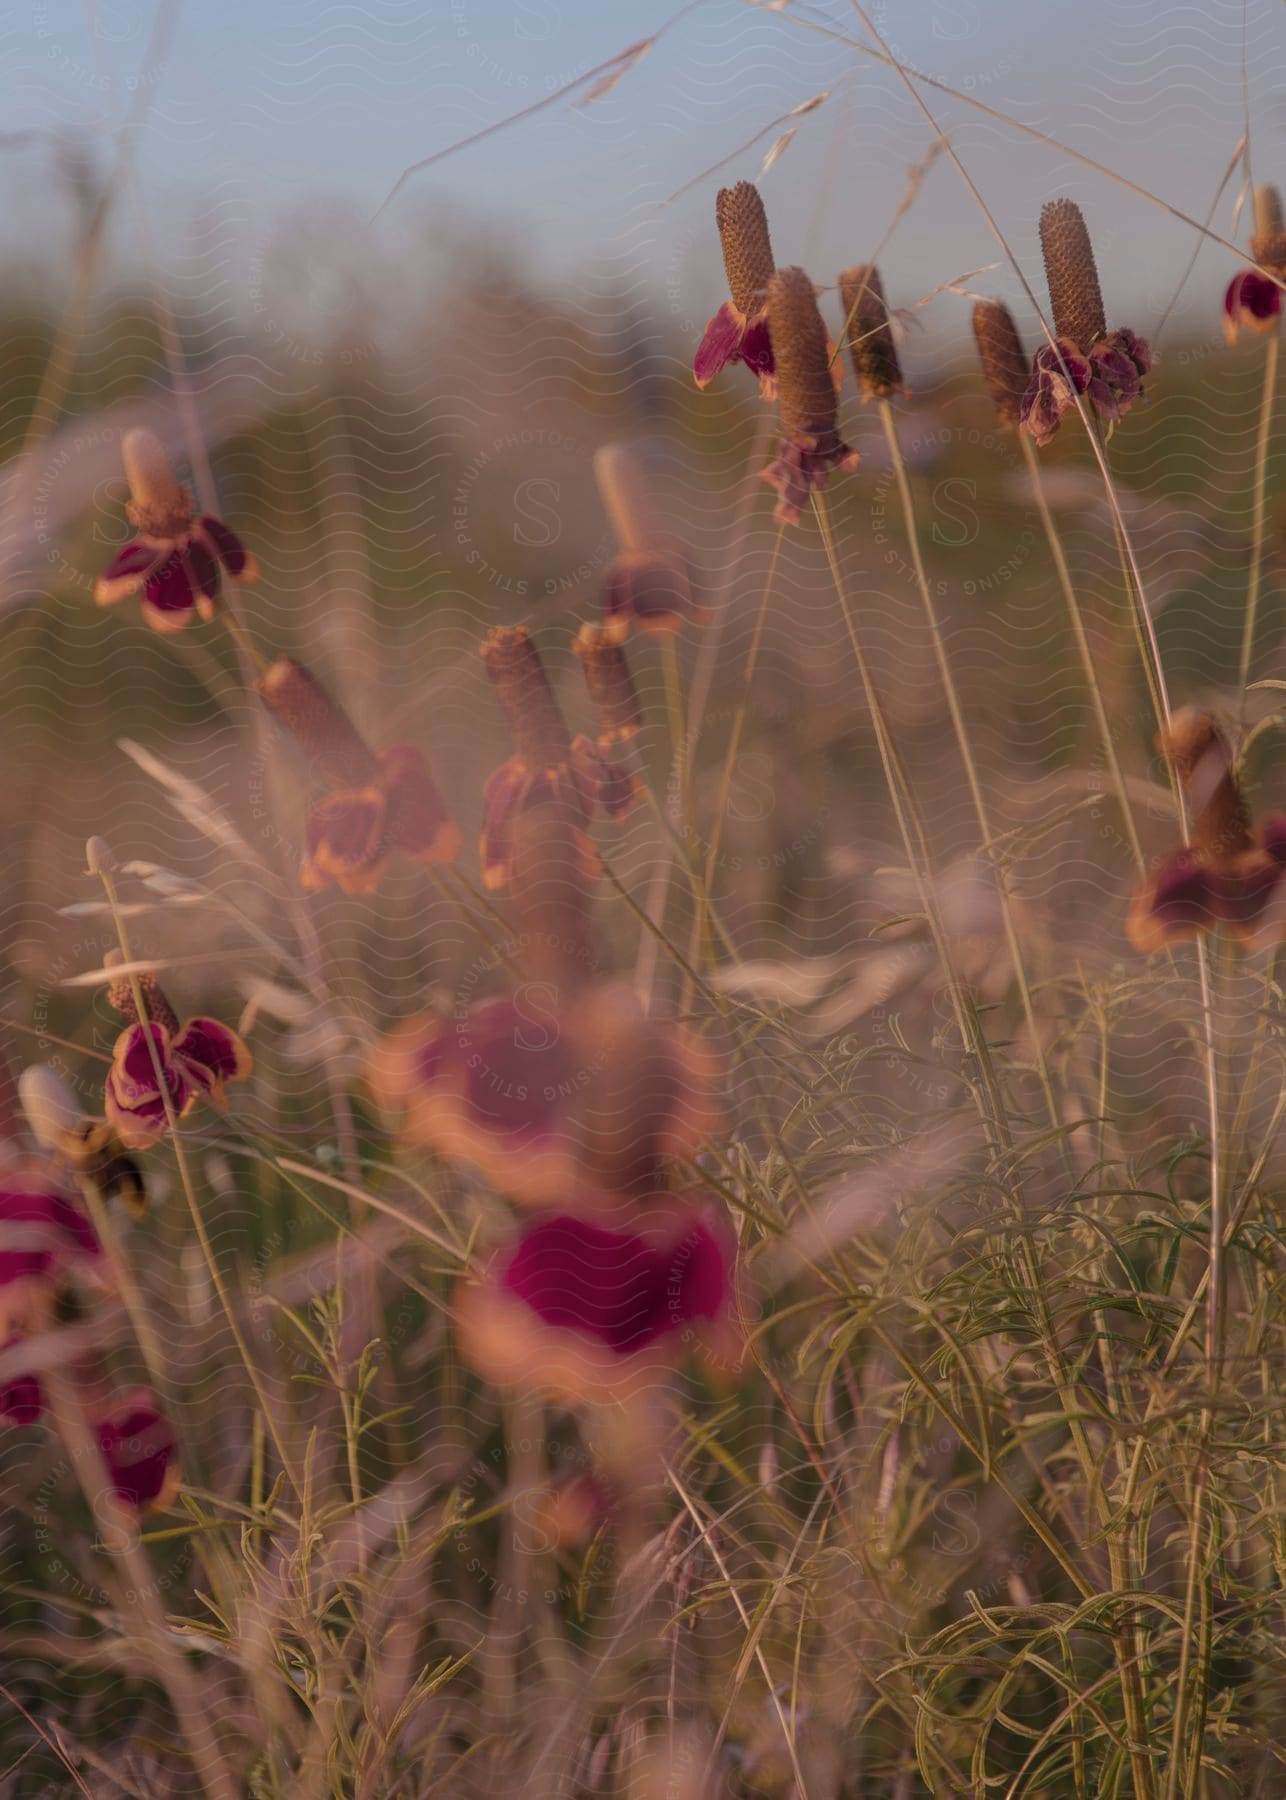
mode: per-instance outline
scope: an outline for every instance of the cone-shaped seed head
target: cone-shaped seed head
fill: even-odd
[[[751,183],[742,180],[732,187],[719,190],[716,200],[716,215],[730,295],[736,309],[748,318],[763,310],[768,282],[774,272],[774,262],[765,210],[758,189]]]
[[[143,506],[160,508],[171,505],[180,497],[182,491],[175,476],[169,456],[160,439],[151,431],[144,428],[134,428],[124,433],[121,446],[123,464],[132,499]]]
[[[1030,369],[1015,323],[1007,306],[1001,301],[984,301],[976,304],[972,314],[973,329],[985,380],[998,422],[1002,427],[1016,429],[1020,423],[1022,404],[1030,376]]]
[[[615,740],[633,737],[642,727],[642,710],[623,646],[612,638],[604,626],[587,622],[582,626],[573,646],[584,672],[586,683],[598,720],[601,736]]]
[[[777,369],[781,419],[786,436],[794,438],[815,436],[836,429],[837,404],[826,330],[816,300],[813,282],[802,268],[790,267],[777,271],[767,286],[769,323]]]
[[[314,762],[329,785],[335,789],[365,786],[377,781],[380,771],[378,761],[340,705],[304,666],[284,656],[273,663],[254,684],[262,699]]]
[[[1276,187],[1266,185],[1256,188],[1254,199],[1254,231],[1250,241],[1251,252],[1257,262],[1278,276],[1286,276],[1286,223],[1283,219],[1282,200]]]
[[[851,357],[863,399],[884,399],[900,391],[903,385],[898,355],[889,321],[880,275],[875,265],[856,265],[842,272],[839,282],[845,313]]]
[[[1062,197],[1042,207],[1039,229],[1056,336],[1069,338],[1086,354],[1095,342],[1106,334],[1106,323],[1097,270],[1088,231],[1080,208],[1072,201]]]
[[[567,762],[572,751],[567,730],[538,653],[526,627],[492,627],[480,649],[498,701],[506,717],[518,756],[534,771],[552,768]]]
[[[179,1024],[178,1018],[152,971],[143,971],[134,976],[122,976],[110,983],[108,989],[108,998],[111,1005],[129,1023],[141,1023],[135,1001],[135,981],[142,997],[147,1020],[162,1025],[171,1036],[178,1032]],[[109,950],[104,957],[104,967],[115,967],[124,960],[119,950]]]

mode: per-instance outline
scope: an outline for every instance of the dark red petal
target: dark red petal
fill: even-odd
[[[745,319],[730,302],[725,302],[708,322],[695,354],[693,366],[694,379],[698,387],[703,389],[726,364],[738,358],[746,325]]]
[[[217,599],[220,591],[220,578],[217,564],[209,549],[198,539],[194,538],[178,553],[183,560],[193,594],[201,594],[212,600]]]
[[[1136,889],[1126,924],[1127,935],[1136,949],[1147,952],[1194,936],[1219,922],[1219,895],[1214,874],[1190,849],[1182,848],[1163,858],[1150,878]]]
[[[374,892],[385,863],[384,837],[385,803],[383,792],[373,788],[333,794],[313,806],[306,821],[306,859],[300,875],[306,887],[323,887],[333,880],[347,893]]]
[[[416,860],[435,862],[452,860],[458,852],[461,840],[460,831],[451,817],[420,752],[411,745],[395,745],[381,754],[379,759],[385,774],[386,810],[386,839],[388,847]]]
[[[191,573],[181,554],[171,554],[145,581],[145,596],[147,605],[162,614],[192,613],[195,602]]]
[[[173,1042],[173,1055],[197,1084],[204,1087],[245,1078],[252,1066],[251,1054],[239,1035],[217,1020],[198,1015],[185,1024]]]
[[[196,522],[197,527],[208,540],[214,552],[232,577],[236,579],[243,576],[251,560],[242,540],[216,515],[202,514]]]
[[[117,1496],[128,1505],[140,1509],[157,1500],[164,1491],[176,1448],[175,1434],[169,1424],[150,1401],[139,1398],[124,1405],[97,1425],[98,1442]]]

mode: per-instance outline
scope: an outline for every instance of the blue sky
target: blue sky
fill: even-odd
[[[889,228],[911,166],[923,159],[934,134],[895,76],[834,39],[866,35],[849,0],[792,1],[775,13],[734,0],[702,0],[606,95],[587,108],[561,102],[413,177],[379,225],[387,245],[443,216],[501,233],[547,276],[588,269],[654,295],[677,317],[701,313],[719,285],[711,231],[712,193],[721,180],[756,176],[785,112],[828,90],[764,180],[779,261],[803,260],[821,281],[843,263],[864,259]],[[674,17],[676,0],[186,0],[163,71],[143,74],[147,114],[134,136],[140,196],[165,260],[194,279],[214,246],[230,266],[250,263],[277,223],[303,207],[369,218],[407,166],[501,120]],[[1079,150],[1199,216],[1209,207],[1243,128],[1242,33],[1246,34],[1256,177],[1286,179],[1286,28],[1279,1],[1215,0],[865,0],[868,16],[899,56]],[[12,0],[0,13],[0,54],[9,110],[7,140],[14,225],[33,259],[57,250],[70,223],[49,193],[55,142],[77,141],[108,167],[113,137],[137,94],[157,0]],[[1035,218],[1043,198],[1070,191],[1089,214],[1116,322],[1161,315],[1193,249],[1193,233],[1123,189],[950,98],[923,92],[1026,266],[1034,270]],[[914,208],[882,252],[886,289],[906,303],[1002,254],[947,159],[939,157]],[[1191,292],[1202,302],[1228,264],[1206,250]],[[1017,299],[1014,273],[1004,265],[968,285]],[[963,302],[943,295],[925,320],[959,323]],[[115,254],[132,255],[130,208],[120,207]],[[1215,223],[1231,233],[1233,183]]]

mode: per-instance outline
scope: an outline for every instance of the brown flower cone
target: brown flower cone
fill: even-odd
[[[595,972],[590,947],[590,889],[583,870],[583,833],[570,805],[554,800],[525,809],[514,821],[511,836],[510,911],[515,930],[517,959],[526,974],[555,980],[568,987],[578,986]]]
[[[837,403],[825,326],[818,308],[813,283],[803,268],[789,267],[776,272],[768,285],[768,315],[777,369],[782,428],[789,438],[810,438],[836,431]]]
[[[899,359],[890,324],[880,276],[874,265],[855,265],[840,274],[839,283],[847,324],[847,338],[853,365],[863,400],[884,399],[902,390],[903,385]]]
[[[1106,321],[1096,265],[1087,227],[1079,207],[1070,199],[1063,198],[1047,203],[1041,210],[1039,230],[1056,336],[1070,338],[1084,354],[1106,333]]]
[[[305,667],[289,658],[278,658],[254,684],[264,702],[318,766],[325,780],[334,789],[366,786],[380,779],[380,764],[339,704]]]
[[[567,762],[572,752],[568,732],[538,653],[526,627],[493,627],[485,638],[480,651],[499,704],[504,713],[519,757],[533,770],[551,769]]]
[[[1286,256],[1286,223],[1284,219],[1280,193],[1275,186],[1265,185],[1256,188],[1254,194],[1254,226],[1250,244],[1255,259],[1264,266],[1276,269]]]
[[[139,531],[161,538],[180,537],[191,524],[193,512],[191,496],[177,481],[166,449],[156,434],[145,428],[137,427],[125,432],[121,444],[122,462],[130,494],[125,510],[130,521]]]
[[[636,736],[642,727],[642,710],[627,658],[620,642],[603,625],[588,623],[582,626],[572,647],[582,667],[603,740],[616,741]]]
[[[1248,849],[1252,842],[1251,822],[1246,804],[1232,770],[1232,756],[1227,740],[1211,716],[1187,707],[1173,716],[1168,727],[1158,735],[1158,747],[1175,774],[1196,814],[1192,827],[1193,847],[1210,862],[1219,863]]]
[[[998,301],[986,301],[975,304],[972,317],[973,329],[985,380],[999,426],[1016,430],[1020,423],[1022,404],[1030,376],[1029,365],[1015,324],[1007,305]]]
[[[748,318],[763,310],[767,286],[775,267],[765,210],[758,189],[751,183],[742,180],[732,187],[719,190],[716,200],[716,215],[730,295],[736,309]]]
[[[172,1037],[179,1029],[179,1020],[153,973],[145,970],[133,978],[125,976],[112,981],[108,988],[108,1001],[129,1024],[140,1023],[134,995],[134,978],[141,993],[148,1021],[162,1025]],[[124,961],[120,951],[110,950],[104,957],[105,967],[113,967]]]

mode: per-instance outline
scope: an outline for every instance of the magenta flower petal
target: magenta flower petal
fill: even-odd
[[[530,1308],[546,1324],[593,1338],[617,1355],[628,1355],[695,1321],[716,1319],[727,1301],[729,1264],[710,1229],[697,1223],[675,1244],[660,1249],[634,1233],[611,1230],[567,1214],[538,1222],[525,1231],[500,1270],[500,1285]]]
[[[37,1377],[29,1372],[0,1384],[0,1417],[15,1426],[27,1426],[38,1422],[44,1411],[43,1395]],[[19,1340],[11,1337],[1,1348],[6,1349]]]
[[[234,581],[253,579],[254,562],[239,536],[215,515],[202,514],[196,522],[196,526],[208,542],[212,550]]]
[[[140,591],[151,573],[168,557],[168,546],[158,547],[141,539],[133,539],[118,550],[95,584],[94,597],[97,605],[111,605]]]
[[[1277,329],[1281,308],[1281,291],[1275,282],[1253,270],[1247,270],[1234,278],[1226,291],[1224,302],[1224,331],[1229,344],[1235,342],[1242,326],[1260,333],[1271,333]]]
[[[66,1196],[57,1193],[13,1191],[0,1191],[0,1289],[16,1281],[54,1277],[71,1263],[98,1258],[102,1252],[91,1223]]]
[[[367,894],[376,890],[388,857],[385,845],[386,797],[378,787],[331,794],[314,805],[308,813],[305,828],[306,857],[301,868],[301,885],[316,891],[334,883],[349,895]]]
[[[777,388],[775,360],[766,313],[747,323],[740,347],[739,358],[759,380],[761,395],[764,399],[775,399]]]
[[[184,558],[177,554],[172,554],[148,576],[144,585],[143,613],[146,620],[157,631],[168,633],[182,629],[188,624],[196,609],[196,599],[191,572]]]
[[[859,466],[859,455],[840,440],[834,431],[807,438],[784,437],[780,442],[776,459],[762,473],[762,478],[777,490],[779,496],[773,519],[782,524],[796,524],[812,492],[824,490],[831,468],[851,470]]]
[[[385,833],[388,847],[412,859],[424,862],[450,861],[457,855],[462,839],[421,753],[411,745],[399,744],[381,753],[379,759],[385,775],[386,799]]]
[[[141,1393],[130,1398],[97,1425],[97,1437],[116,1495],[127,1505],[139,1511],[166,1502],[176,1472],[173,1467],[176,1444],[174,1432],[147,1395]]]
[[[243,1079],[253,1067],[250,1051],[237,1033],[213,1018],[197,1016],[186,1023],[174,1040],[171,1052],[192,1084],[207,1091],[221,1087],[225,1082]]]
[[[1076,395],[1086,393],[1091,377],[1091,364],[1070,339],[1059,338],[1054,345],[1045,344],[1035,354],[1031,378],[1021,406],[1021,425],[1041,448],[1047,445],[1056,433],[1067,410],[1074,406]]]
[[[730,362],[739,358],[746,325],[744,318],[730,301],[724,303],[708,322],[694,357],[693,374],[697,387],[703,389]]]

